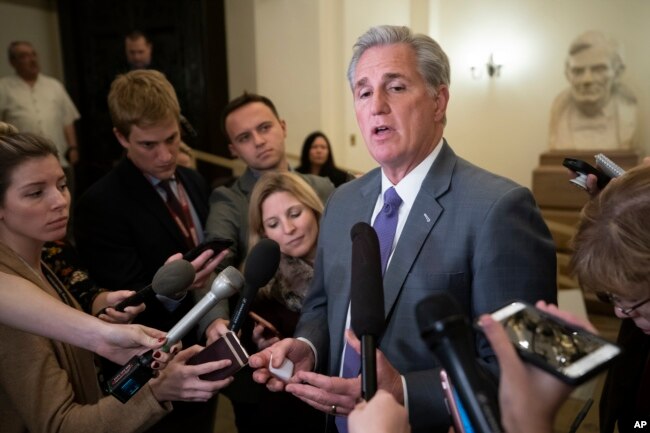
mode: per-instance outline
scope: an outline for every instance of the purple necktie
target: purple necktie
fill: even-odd
[[[392,186],[384,193],[384,205],[376,217],[373,227],[377,233],[379,242],[382,265],[382,272],[385,272],[392,248],[397,225],[399,208],[403,201]],[[360,355],[346,344],[343,359],[343,369],[341,378],[350,378],[358,376],[360,371]],[[334,419],[339,433],[348,433],[347,417],[339,416]]]
[[[376,217],[373,226],[377,234],[379,242],[382,265],[382,272],[385,273],[387,267],[387,263],[390,256],[396,231],[398,220],[398,216],[399,208],[403,201],[392,186],[384,192],[384,205]]]

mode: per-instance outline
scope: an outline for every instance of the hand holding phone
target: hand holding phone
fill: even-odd
[[[234,333],[230,331],[195,355],[190,358],[187,362],[188,365],[194,365],[224,359],[230,359],[232,364],[228,367],[198,376],[202,379],[211,381],[222,380],[233,375],[247,364],[249,356]]]
[[[215,255],[219,254],[222,251],[233,245],[233,241],[229,239],[217,238],[212,239],[208,240],[193,248],[189,251],[183,255],[183,259],[190,262],[194,260],[205,251],[209,249],[213,250]]]
[[[572,158],[565,158],[562,165],[568,168],[577,174],[576,178],[569,181],[571,182],[586,190],[587,190],[587,175],[591,174],[597,177],[597,187],[602,190],[611,180],[611,177],[584,161]]]
[[[521,302],[513,302],[496,311],[491,314],[492,318],[503,325],[509,338],[523,359],[552,374],[568,384],[575,386],[583,383],[608,366],[620,353],[619,347],[588,331],[570,324],[531,305]]]

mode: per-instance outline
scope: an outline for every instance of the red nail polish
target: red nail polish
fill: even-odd
[[[156,361],[154,361],[151,365],[153,369],[155,369],[159,368],[160,364]]]
[[[157,359],[160,358],[161,354],[159,351],[155,351],[157,352],[154,352],[153,357]]]
[[[166,339],[166,337],[160,337],[162,338],[158,338],[157,340],[159,343],[163,343]]]

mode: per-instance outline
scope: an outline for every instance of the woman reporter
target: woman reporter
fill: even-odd
[[[198,379],[198,375],[229,365],[229,361],[219,361],[198,366],[187,366],[183,362],[201,348],[194,347],[181,352],[159,376],[148,383],[124,405],[112,397],[103,397],[98,384],[92,354],[68,344],[33,335],[2,325],[0,329],[0,343],[3,349],[0,355],[0,431],[8,433],[29,431],[110,432],[114,431],[129,432],[140,431],[151,425],[171,410],[170,400],[205,400],[231,381],[207,382]],[[51,270],[41,260],[41,250],[45,242],[64,238],[68,221],[70,197],[56,150],[49,141],[31,134],[8,134],[0,137],[0,272],[28,281],[53,298],[73,308],[80,309],[79,304]]]
[[[310,186],[296,174],[288,172],[265,173],[257,182],[251,194],[249,210],[249,244],[252,249],[261,238],[270,238],[279,244],[281,256],[277,273],[267,285],[260,289],[250,309],[272,324],[281,336],[270,335],[268,328],[258,324],[252,332],[252,339],[256,345],[251,350],[263,349],[283,336],[291,336],[295,329],[305,295],[313,276],[313,265],[323,204]],[[256,420],[252,420],[251,431],[261,431],[262,427],[272,426],[272,430],[288,432],[325,431],[325,415],[287,393],[274,393],[257,384],[260,394]],[[243,341],[250,337],[243,333]]]

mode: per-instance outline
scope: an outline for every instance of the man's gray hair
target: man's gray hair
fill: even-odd
[[[350,86],[354,90],[354,79],[357,63],[366,50],[375,46],[390,45],[404,43],[411,47],[415,52],[418,69],[433,94],[438,86],[442,84],[449,86],[450,82],[450,67],[448,57],[437,42],[425,34],[414,34],[408,27],[384,25],[371,28],[365,33],[359,37],[353,48],[353,54],[348,68],[347,75]]]

